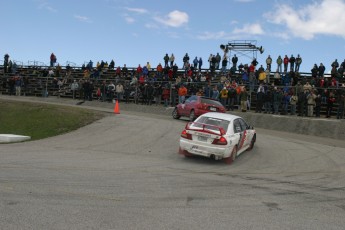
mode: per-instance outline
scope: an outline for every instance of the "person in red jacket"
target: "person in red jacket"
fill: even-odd
[[[141,74],[143,71],[141,65],[139,64],[137,68],[137,74],[140,75],[141,75]]]
[[[290,59],[289,59],[287,55],[286,54],[283,60],[284,67],[284,71],[286,74],[288,66],[289,62]]]
[[[164,106],[167,107],[169,103],[170,95],[170,88],[169,84],[166,84],[163,88],[162,97],[164,101]]]

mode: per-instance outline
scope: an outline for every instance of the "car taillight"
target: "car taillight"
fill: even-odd
[[[186,129],[185,131],[184,129],[181,134],[181,137],[191,140],[192,140],[192,135],[187,133]]]
[[[219,139],[214,139],[214,142],[213,140],[212,144],[219,145],[227,145],[228,141],[227,143],[226,137],[225,139],[222,135]]]

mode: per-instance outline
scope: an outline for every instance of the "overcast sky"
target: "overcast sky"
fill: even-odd
[[[0,41],[0,61],[7,52],[11,59],[26,64],[33,61],[39,61],[48,65],[51,52],[55,53],[61,66],[71,62],[79,66],[90,59],[94,62],[115,60],[115,66],[124,66],[134,67],[150,62],[152,67],[163,61],[163,55],[174,53],[178,66],[182,68],[182,58],[187,52],[191,59],[202,57],[204,61],[204,67],[208,66],[207,60],[210,54],[223,53],[218,46],[232,42],[251,42],[264,47],[264,53],[254,52],[247,53],[232,51],[228,55],[236,54],[242,64],[249,63],[255,55],[260,63],[265,65],[265,60],[269,54],[275,62],[278,55],[296,56],[300,54],[303,60],[301,71],[309,72],[313,65],[323,63],[326,67],[326,72],[330,71],[330,64],[337,58],[340,64],[345,58],[345,28],[345,0],[317,0],[313,1],[299,0],[239,0],[195,1],[177,0],[171,1],[159,0],[17,0],[0,0],[1,9],[0,19],[2,23]]]

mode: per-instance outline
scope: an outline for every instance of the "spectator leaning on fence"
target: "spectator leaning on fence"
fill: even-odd
[[[178,91],[178,95],[179,103],[183,103],[185,100],[185,98],[188,92],[187,89],[183,83],[182,83],[179,88]]]
[[[70,87],[72,92],[72,98],[75,99],[76,99],[76,93],[79,88],[79,86],[77,80],[74,80]]]
[[[220,100],[223,106],[226,107],[226,104],[228,96],[228,91],[226,87],[224,86],[220,92]]]
[[[16,96],[21,96],[21,89],[22,83],[22,79],[19,75],[19,74],[15,76],[15,84]]]
[[[316,95],[314,92],[313,88],[312,90],[310,90],[308,95],[307,96],[307,115],[308,117],[312,117],[314,112],[314,108],[316,104],[315,100],[317,96]]]
[[[344,89],[340,89],[336,91],[338,92],[337,97],[338,106],[337,113],[337,119],[343,119],[344,114],[345,100],[345,96]]]
[[[334,104],[336,101],[336,99],[334,94],[331,90],[329,93],[329,95],[327,99],[327,105],[326,114],[326,118],[330,118],[331,116],[332,111]]]
[[[242,112],[246,112],[247,110],[247,106],[248,100],[249,95],[245,87],[242,87],[241,93],[240,94],[241,106],[241,110]]]
[[[291,115],[295,115],[296,113],[296,104],[297,106],[298,99],[297,95],[293,94],[292,96],[291,94],[290,101],[290,113]]]

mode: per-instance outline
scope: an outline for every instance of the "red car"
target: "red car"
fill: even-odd
[[[216,112],[225,113],[226,111],[225,107],[218,101],[213,99],[194,95],[190,97],[183,103],[181,103],[177,105],[172,113],[173,118],[178,120],[181,116],[188,117],[190,121],[194,121],[197,117],[205,113],[210,112]]]

